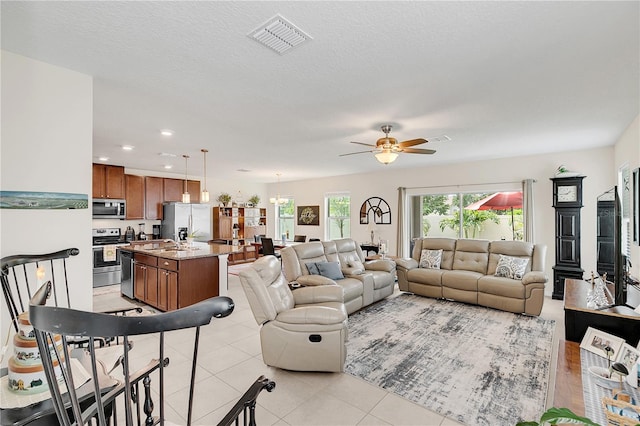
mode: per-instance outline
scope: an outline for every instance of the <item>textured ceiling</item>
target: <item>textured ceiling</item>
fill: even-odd
[[[278,171],[288,180],[402,168],[612,145],[640,111],[640,2],[137,2],[21,2],[1,1],[2,49],[94,76],[94,156],[110,156],[108,163],[161,172],[165,163],[173,163],[175,172],[184,173],[182,154],[191,155],[190,174],[202,173],[201,147],[209,149],[208,174],[258,182],[273,182]],[[399,140],[447,135],[453,140],[418,146],[438,150],[434,156],[402,154],[396,162],[385,167],[368,154],[341,157],[337,154],[362,150],[349,141],[373,143],[381,136],[380,124],[394,123],[393,135]],[[282,56],[250,39],[247,34],[278,12],[314,38]],[[176,132],[172,138],[161,137],[159,130],[169,128]],[[122,152],[121,145],[135,145],[133,152]],[[175,159],[160,157],[161,151],[178,155]]]

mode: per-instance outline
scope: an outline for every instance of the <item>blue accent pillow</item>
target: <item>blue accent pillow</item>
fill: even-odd
[[[317,266],[317,263],[313,262],[309,262],[305,264],[308,270],[310,275],[319,275],[320,273]]]
[[[339,262],[323,262],[319,263],[316,263],[320,275],[326,277],[330,279],[336,280],[343,279],[344,276],[341,270]]]

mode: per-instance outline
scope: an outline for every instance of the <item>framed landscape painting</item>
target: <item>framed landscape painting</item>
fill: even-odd
[[[580,345],[580,347],[585,349],[601,357],[607,358],[607,354],[605,350],[606,346],[614,350],[611,359],[613,361],[617,359],[624,343],[624,339],[618,337],[596,329],[592,327],[588,327]]]

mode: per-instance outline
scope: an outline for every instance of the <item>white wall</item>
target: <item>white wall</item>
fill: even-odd
[[[392,225],[378,225],[377,236],[390,240],[390,254],[396,254],[398,187],[422,187],[453,186],[471,184],[486,184],[519,181],[528,178],[537,179],[534,189],[536,215],[536,242],[547,244],[546,272],[552,281],[555,253],[555,229],[554,210],[552,206],[552,191],[551,178],[561,163],[571,170],[580,172],[586,176],[584,180],[581,234],[582,268],[587,272],[595,270],[596,197],[615,184],[613,147],[503,159],[435,166],[428,166],[418,169],[397,169],[381,165],[378,173],[361,174],[293,182],[281,182],[281,194],[294,198],[296,205],[321,205],[320,227],[297,227],[295,232],[323,239],[326,213],[323,203],[325,193],[346,191],[351,194],[352,204],[351,237],[362,242],[370,240],[366,225],[360,225],[358,212],[362,203],[369,197],[378,196],[387,201],[392,208]],[[275,183],[269,187],[270,193],[276,193]],[[271,221],[268,228],[272,234],[275,225]],[[551,281],[546,290],[551,294],[552,286]],[[372,159],[363,158],[363,161],[376,161]],[[397,161],[402,162],[402,156]]]
[[[625,164],[629,166],[630,172],[640,166],[640,115],[635,119],[626,130],[615,146],[615,162],[616,170]],[[637,278],[640,278],[640,246],[633,244],[631,246],[631,259],[632,267],[630,273]]]
[[[0,189],[7,191],[17,190],[77,193],[91,195],[92,121],[92,77],[34,60],[1,50],[1,101],[2,107],[0,164]],[[29,253],[46,253],[74,247],[81,252],[68,263],[68,274],[72,284],[72,304],[79,309],[92,309],[92,257],[89,230],[91,226],[91,213],[89,208],[76,210],[14,210],[0,209],[0,256]],[[3,316],[0,328],[3,340],[8,328],[7,318]]]

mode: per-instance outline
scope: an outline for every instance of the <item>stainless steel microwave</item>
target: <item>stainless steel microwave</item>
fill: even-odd
[[[126,213],[126,206],[125,200],[119,199],[93,199],[92,215],[93,219],[125,219]]]

